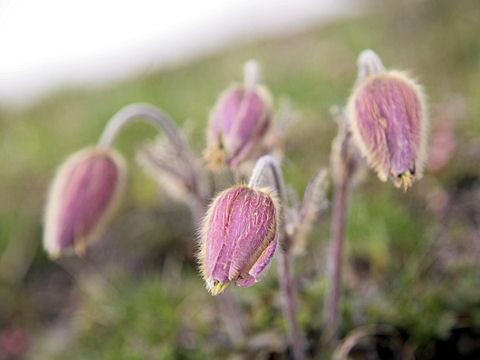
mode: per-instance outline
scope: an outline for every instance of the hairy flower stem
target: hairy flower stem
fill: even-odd
[[[296,290],[293,281],[293,276],[291,268],[291,254],[290,249],[286,250],[280,245],[280,252],[278,262],[279,284],[284,297],[283,312],[287,322],[287,327],[289,342],[293,351],[294,359],[298,360],[305,359],[305,347],[303,339],[301,336],[297,316],[295,304],[295,292]]]
[[[159,130],[163,130],[166,134],[175,150],[178,157],[182,159],[189,165],[188,174],[175,174],[175,170],[171,169],[170,173],[177,176],[180,180],[186,183],[195,199],[195,203],[190,205],[195,222],[199,222],[204,215],[208,201],[205,195],[201,190],[198,181],[200,169],[196,165],[196,160],[188,145],[173,122],[167,114],[160,109],[148,103],[133,103],[122,108],[108,121],[98,141],[98,146],[104,148],[110,148],[119,132],[123,127],[131,122],[138,120],[143,120],[153,125]],[[231,337],[233,342],[238,345],[243,344],[245,338],[243,324],[238,307],[229,294],[224,294],[218,300],[226,312],[224,318]],[[153,160],[152,154],[146,154],[152,156]]]
[[[327,341],[333,340],[336,336],[338,317],[338,309],[341,287],[341,270],[344,238],[345,218],[347,202],[347,185],[344,181],[339,184],[335,184],[334,193],[332,223],[332,240],[329,258],[331,261],[331,268],[329,272],[330,292],[327,301],[327,316],[326,337]]]
[[[332,114],[338,125],[338,133],[332,144],[331,161],[331,165],[334,188],[333,201],[333,209],[331,229],[331,242],[329,256],[328,255],[329,263],[328,273],[329,285],[329,292],[326,298],[326,313],[327,319],[324,340],[331,345],[335,342],[339,317],[339,303],[341,291],[341,271],[344,242],[344,234],[350,189],[353,188],[354,178],[359,168],[359,163],[358,152],[352,143],[351,136],[343,109],[336,107],[332,109]]]
[[[285,213],[286,199],[284,182],[282,173],[277,163],[272,156],[267,155],[260,158],[257,162],[251,176],[249,183],[249,187],[260,187],[266,183],[264,178],[267,168],[271,177],[270,181],[273,183],[276,191],[281,203],[280,210],[280,223],[279,248],[280,252],[278,260],[278,269],[280,290],[283,295],[283,311],[287,324],[287,334],[289,343],[292,348],[294,359],[298,360],[305,359],[305,344],[300,332],[300,328],[297,319],[295,299],[296,292],[291,267],[291,240],[286,230],[286,222]]]
[[[262,73],[261,68],[259,64],[256,60],[251,59],[251,60],[246,61],[243,66],[243,70],[244,84],[245,88],[248,89],[254,88],[254,87],[262,82]]]
[[[235,345],[240,346],[244,345],[246,337],[245,336],[244,324],[236,302],[232,297],[230,292],[227,289],[217,297],[218,300],[224,311],[225,316],[223,316],[225,320],[226,326],[229,333],[230,337]]]
[[[129,123],[140,118],[161,130],[165,131],[171,142],[181,157],[187,156],[190,151],[184,140],[180,135],[179,132],[168,115],[153,105],[146,103],[133,103],[122,108],[115,114],[111,117],[104,129],[99,139],[98,144],[100,147],[109,148],[122,128]]]
[[[206,199],[200,188],[198,181],[200,169],[196,165],[195,158],[188,145],[171,119],[164,111],[148,103],[133,103],[122,108],[109,119],[98,141],[98,146],[106,149],[110,147],[123,127],[133,121],[142,120],[151,124],[161,131],[165,132],[176,152],[177,156],[185,161],[189,168],[187,174],[176,174],[174,169],[170,169],[170,173],[175,176],[188,185],[191,193],[195,199],[193,206],[194,213],[198,214],[201,208],[205,209]],[[154,157],[150,154],[145,154],[153,159]]]

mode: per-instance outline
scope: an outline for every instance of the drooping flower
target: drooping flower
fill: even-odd
[[[99,236],[117,206],[119,198],[123,192],[125,176],[125,169],[124,162],[120,155],[113,151],[95,147],[91,147],[79,151],[68,158],[59,168],[50,189],[46,208],[43,243],[46,252],[52,257],[57,257],[65,253],[75,252],[80,255],[84,253],[87,245]]]
[[[348,118],[355,142],[368,163],[377,173],[380,180],[385,181],[390,177],[396,186],[406,189],[410,186],[414,180],[422,177],[426,155],[426,135],[428,124],[424,96],[421,88],[411,79],[401,72],[384,70],[380,62],[380,66],[369,68],[373,71],[363,71],[364,75],[354,90],[349,100],[347,107]],[[359,61],[359,75],[362,68]]]
[[[232,282],[239,286],[249,286],[259,281],[260,274],[269,263],[275,251],[277,240],[277,202],[274,196],[266,189],[255,189],[240,185],[225,190],[218,195],[211,205],[205,218],[201,236],[200,251],[198,255],[204,280],[207,288],[214,296],[220,293]]]
[[[265,87],[256,83],[246,83],[245,85],[233,84],[220,95],[210,115],[209,123],[207,131],[207,148],[205,156],[210,165],[214,167],[223,164],[233,168],[243,161],[247,159],[261,146],[261,142],[270,126],[272,117],[272,97]]]

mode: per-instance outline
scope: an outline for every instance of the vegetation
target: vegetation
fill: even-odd
[[[135,150],[153,133],[146,125],[136,124],[115,143],[129,159],[129,180],[126,200],[101,242],[91,248],[87,259],[48,260],[40,246],[45,195],[56,166],[74,151],[96,141],[107,119],[124,105],[135,101],[150,102],[168,111],[175,121],[186,129],[193,148],[201,153],[205,143],[204,129],[209,112],[217,96],[232,80],[240,80],[242,62],[253,57],[263,65],[266,81],[276,100],[277,110],[287,97],[295,114],[296,124],[288,130],[283,168],[286,180],[300,191],[319,166],[326,163],[336,126],[329,113],[330,105],[344,105],[356,77],[356,56],[365,47],[376,50],[388,66],[407,70],[424,85],[430,107],[433,138],[440,124],[450,124],[456,141],[455,151],[445,166],[430,171],[406,193],[378,180],[371,171],[355,193],[348,216],[340,334],[342,339],[365,325],[383,324],[382,333],[360,339],[350,355],[362,359],[369,355],[380,359],[405,358],[431,359],[441,356],[472,359],[479,357],[480,321],[480,119],[480,8],[476,1],[433,1],[372,3],[365,15],[277,38],[233,45],[224,51],[175,68],[147,71],[132,78],[95,88],[64,88],[22,108],[3,104],[0,108],[0,339],[0,359],[17,356],[2,353],[12,332],[21,328],[25,340],[19,356],[50,359],[169,359],[246,358],[287,358],[275,269],[268,270],[265,280],[248,289],[229,288],[248,320],[250,339],[242,348],[233,344],[213,298],[204,289],[194,257],[194,226],[187,208],[178,204],[144,174],[134,160]],[[300,294],[299,315],[313,351],[322,333],[324,322],[325,272],[330,216],[328,211],[315,224],[305,252],[297,256],[296,271]]]

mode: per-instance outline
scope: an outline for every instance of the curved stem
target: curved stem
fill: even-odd
[[[246,89],[251,88],[261,83],[262,81],[262,75],[261,68],[259,64],[256,60],[251,59],[251,60],[246,61],[243,66],[244,85]]]
[[[264,178],[266,169],[269,169],[271,175],[274,182],[275,189],[281,201],[284,202],[285,200],[285,187],[282,173],[280,168],[276,160],[270,155],[265,155],[258,159],[250,177],[248,185],[250,187],[260,187],[266,183]],[[281,211],[283,214],[284,210],[282,207]]]
[[[280,200],[281,204],[279,211],[280,213],[280,231],[282,236],[279,239],[281,247],[288,250],[290,246],[289,242],[290,238],[287,236],[285,211],[286,199],[285,185],[284,184],[283,175],[279,166],[275,159],[270,155],[265,155],[258,159],[254,168],[248,184],[248,186],[252,188],[259,187],[269,183],[264,179],[265,173],[268,169],[271,176],[270,182],[273,182],[274,187]]]
[[[194,159],[189,147],[181,135],[171,119],[164,111],[148,103],[133,103],[122,108],[109,119],[98,141],[98,146],[107,149],[112,146],[112,144],[123,127],[133,121],[142,120],[153,125],[159,130],[165,131],[178,156],[183,159],[188,168],[187,178],[180,175],[178,179],[185,183],[195,197],[199,198],[202,206],[206,204],[205,194],[203,194],[198,183],[200,176],[198,166],[196,166]]]
[[[267,155],[260,158],[257,162],[251,176],[248,187],[259,187],[265,183],[264,175],[268,168],[271,175],[276,190],[281,203],[280,206],[280,228],[279,235],[280,251],[278,263],[279,283],[281,291],[283,295],[283,311],[287,324],[288,339],[294,355],[294,359],[300,360],[305,358],[305,346],[304,341],[300,333],[300,328],[297,319],[295,301],[295,286],[291,266],[291,239],[286,230],[285,205],[286,207],[285,188],[282,172],[278,164],[272,156]]]
[[[386,71],[386,70],[380,58],[373,50],[368,49],[362,51],[359,55],[357,59],[358,72],[357,76],[356,85],[360,84],[366,78],[371,75],[381,73]]]
[[[153,153],[147,150],[144,152],[148,160],[153,164],[159,166],[163,169],[187,184],[195,200],[191,207],[191,209],[196,223],[204,216],[208,201],[205,194],[201,191],[201,187],[198,180],[201,175],[196,162],[188,146],[184,140],[168,115],[160,109],[148,103],[133,103],[122,108],[109,120],[102,133],[98,141],[98,146],[106,149],[110,147],[118,134],[124,126],[133,121],[139,120],[143,120],[164,131],[175,149],[179,157],[185,161],[189,168],[188,179],[180,172],[169,164],[165,163],[159,164]],[[224,294],[219,300],[228,315],[225,319],[233,341],[238,344],[243,344],[245,337],[242,319],[236,304],[229,294]]]
[[[122,108],[110,118],[101,135],[98,142],[98,146],[105,148],[109,148],[112,144],[121,129],[127,124],[135,120],[141,119],[151,124],[161,130],[165,131],[171,142],[179,154],[184,154],[189,152],[189,149],[180,135],[177,129],[174,125],[170,117],[164,112],[158,108],[148,103],[133,103]]]

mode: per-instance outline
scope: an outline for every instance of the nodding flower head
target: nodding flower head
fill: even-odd
[[[259,276],[271,260],[277,244],[277,202],[274,196],[266,189],[255,189],[241,185],[226,189],[218,195],[211,205],[205,218],[201,236],[200,252],[198,256],[207,289],[214,295],[221,293],[232,282],[239,286],[249,286],[259,281]]]
[[[266,88],[251,80],[252,76],[245,73],[245,85],[233,84],[220,95],[211,113],[207,133],[207,149],[205,153],[206,159],[212,167],[225,164],[233,168],[243,161],[249,159],[261,145],[261,142],[270,126],[272,117],[272,100],[270,94]],[[252,67],[246,67],[246,72]]]
[[[125,171],[124,161],[115,151],[92,147],[81,150],[70,157],[61,165],[51,186],[47,201],[43,243],[46,251],[51,257],[57,257],[65,253],[75,252],[80,255],[84,253],[87,245],[98,237],[115,209],[124,187]]]
[[[393,180],[396,187],[402,187],[406,190],[414,180],[421,178],[423,172],[426,153],[426,134],[428,126],[424,96],[421,88],[411,79],[401,72],[384,70],[380,61],[376,66],[362,68],[359,60],[359,80],[349,100],[347,108],[349,122],[355,142],[369,164],[376,172],[379,178],[384,182],[389,177]]]

